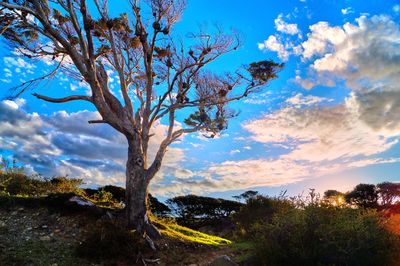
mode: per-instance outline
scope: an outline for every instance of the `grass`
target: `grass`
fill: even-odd
[[[236,260],[239,262],[243,262],[247,261],[251,258],[252,258],[255,251],[255,244],[252,242],[246,241],[243,241],[239,242],[234,242],[230,247],[232,251],[232,252],[236,254]]]
[[[72,248],[64,246],[62,247],[54,247],[54,244],[50,242],[49,243],[45,243],[41,241],[27,241],[19,246],[8,247],[7,251],[0,252],[1,265],[17,266],[22,265],[31,265],[46,266],[56,264],[60,266],[77,265],[89,265],[89,263],[83,261],[75,256]]]
[[[17,243],[0,242],[0,265],[36,265],[73,265],[121,265],[128,265],[137,259],[138,254],[148,257],[153,258],[154,252],[150,250],[146,242],[141,238],[135,238],[132,233],[113,226],[114,221],[107,226],[103,220],[100,219],[85,231],[80,242],[68,243],[62,238],[55,238],[50,241],[41,241],[23,240]],[[218,255],[225,254],[233,248],[233,241],[197,231],[177,224],[173,218],[160,218],[151,214],[150,218],[159,229],[163,237],[159,243],[160,250],[157,256],[167,265],[187,265],[204,261],[204,256],[210,259]],[[49,211],[63,213],[71,207],[64,206],[65,199],[75,194],[54,194],[49,197],[40,196],[12,195],[4,194],[0,196],[0,208],[4,211],[10,211],[17,207],[23,206],[28,213],[37,208],[47,208]],[[8,236],[7,228],[0,227],[0,241],[2,236]],[[115,206],[103,206],[96,201],[89,199],[102,208],[119,209]],[[89,213],[83,209],[76,209],[77,213]],[[192,252],[201,248],[201,253]],[[69,215],[70,211],[65,213]]]
[[[167,237],[185,242],[190,242],[202,244],[207,245],[211,245],[215,246],[226,245],[232,244],[232,241],[219,237],[200,232],[177,224],[172,220],[168,219],[164,219],[158,218],[153,216],[153,220],[158,226],[159,224],[161,234]]]

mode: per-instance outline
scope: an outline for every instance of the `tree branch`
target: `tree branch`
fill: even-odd
[[[107,123],[107,121],[103,120],[89,120],[88,123],[91,124],[96,124]]]
[[[61,98],[54,98],[41,95],[37,94],[38,93],[33,93],[32,95],[39,99],[49,102],[56,103],[62,103],[79,100],[85,100],[83,101],[93,102],[91,98],[91,97],[88,96],[74,95]]]

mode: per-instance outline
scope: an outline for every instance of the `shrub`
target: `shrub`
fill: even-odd
[[[9,177],[8,182],[5,183],[5,187],[6,191],[13,195],[20,194],[30,194],[31,190],[33,189],[33,185],[31,181],[25,174],[19,173],[9,173],[5,175]]]
[[[65,177],[55,177],[50,180],[50,185],[51,185],[50,189],[52,193],[67,193],[76,192],[79,190],[79,186],[83,184],[83,180],[82,179],[78,179]]]
[[[104,190],[103,188],[93,195],[93,197],[94,199],[99,202],[104,203],[112,203],[114,201],[113,194],[109,192]]]
[[[388,265],[399,245],[399,238],[385,230],[382,225],[382,219],[376,212],[356,209],[310,205],[303,209],[293,208],[281,208],[273,215],[270,223],[257,222],[252,225],[252,235],[256,245],[256,252],[261,265],[290,265],[295,261],[297,265]]]
[[[282,209],[292,208],[293,206],[289,201],[280,199],[271,198],[259,195],[255,197],[248,199],[246,204],[242,206],[238,212],[233,214],[233,220],[237,226],[237,232],[240,238],[248,238],[252,236],[252,229],[253,224],[258,223],[268,223],[272,218],[273,214]]]
[[[119,202],[124,201],[125,201],[125,189],[121,187],[110,185],[107,185],[99,189],[99,190],[103,190],[112,194],[113,199],[114,199]]]
[[[1,190],[5,191],[12,195],[40,196],[47,195],[51,193],[75,193],[79,191],[79,187],[82,183],[82,179],[72,179],[65,177],[56,177],[49,180],[45,179],[40,176],[28,176],[25,174],[20,172],[0,173],[1,179],[3,181]]]

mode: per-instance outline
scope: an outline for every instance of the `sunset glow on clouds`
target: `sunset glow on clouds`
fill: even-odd
[[[207,139],[198,134],[187,136],[169,149],[161,171],[154,181],[152,188],[154,194],[164,196],[189,193],[204,194],[230,191],[234,194],[245,189],[252,188],[268,191],[269,186],[282,189],[291,183],[298,187],[293,193],[306,189],[306,181],[312,179],[317,189],[327,176],[344,176],[356,169],[371,180],[378,180],[380,172],[364,170],[378,165],[389,170],[394,167],[399,167],[400,147],[398,143],[400,135],[400,15],[395,1],[390,1],[361,4],[356,1],[333,4],[329,1],[291,1],[290,6],[270,5],[262,1],[252,4],[244,4],[240,1],[224,1],[205,4],[211,13],[205,16],[195,13],[201,5],[192,1],[177,31],[184,33],[198,21],[213,21],[217,12],[224,26],[238,28],[246,38],[242,49],[211,67],[218,71],[231,70],[231,66],[272,58],[287,63],[278,80],[272,82],[264,92],[246,99],[243,103],[235,104],[231,107],[242,112],[235,118],[224,135],[216,139]],[[123,186],[126,145],[125,139],[110,127],[103,125],[89,125],[87,121],[99,117],[93,108],[82,104],[53,105],[36,100],[27,93],[15,100],[3,100],[0,104],[0,154],[5,157],[14,157],[30,171],[48,176],[61,175],[84,178],[88,186],[104,185],[111,183]],[[4,47],[0,50],[1,70],[0,79],[3,89],[28,80],[35,73],[43,71],[45,63],[34,63],[18,57]],[[61,75],[39,91],[50,92],[58,96],[77,91],[87,92],[85,85]],[[154,129],[150,152],[151,157],[166,131],[164,124],[158,124]],[[394,170],[392,175],[384,177],[389,181],[400,180]],[[113,86],[118,86],[118,80],[114,74]],[[4,97],[9,92],[5,89],[0,92]],[[348,180],[349,184],[361,181],[357,180]],[[263,9],[267,14],[261,18]],[[229,6],[230,10],[221,11]]]

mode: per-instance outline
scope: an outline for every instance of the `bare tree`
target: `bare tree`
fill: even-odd
[[[37,98],[54,103],[62,103],[80,100],[89,102],[95,106],[102,118],[88,123],[106,123],[124,135],[128,143],[128,157],[126,165],[126,211],[129,226],[153,238],[157,236],[157,231],[148,220],[146,202],[149,184],[161,167],[162,161],[169,145],[185,134],[199,131],[212,138],[227,127],[227,120],[236,114],[227,107],[230,102],[242,99],[252,93],[257,92],[272,79],[284,65],[268,61],[255,62],[232,73],[220,75],[206,71],[205,66],[221,56],[238,48],[240,44],[238,35],[234,33],[225,34],[218,26],[210,32],[200,30],[185,37],[185,42],[170,33],[174,24],[178,21],[185,7],[184,0],[149,0],[144,3],[134,0],[127,1],[129,13],[114,17],[109,16],[107,0],[94,0],[90,4],[83,0],[11,0],[0,2],[0,32],[8,43],[21,55],[32,59],[53,60],[57,62],[55,69],[44,76],[21,84],[15,94],[16,96],[33,86],[38,86],[40,82],[51,78],[61,71],[76,79],[86,83],[90,87],[91,95],[72,95],[61,98],[53,98],[34,93]],[[163,118],[168,121],[167,135],[159,145],[154,160],[149,161],[148,150],[152,127]],[[119,92],[110,88],[109,74],[110,69],[119,75]],[[192,112],[184,122],[185,127],[178,127],[176,121],[177,114]]]

